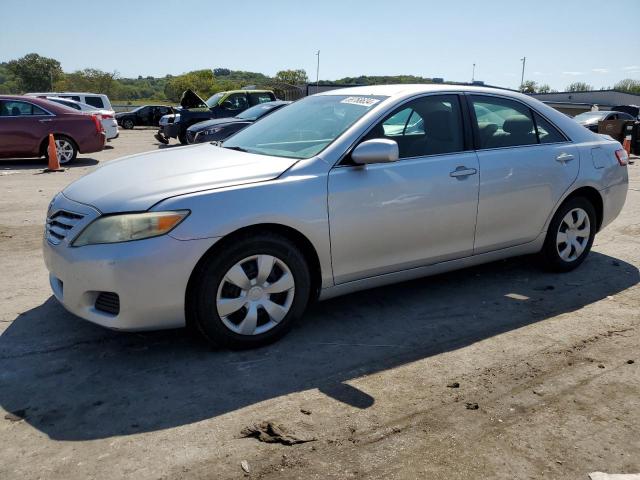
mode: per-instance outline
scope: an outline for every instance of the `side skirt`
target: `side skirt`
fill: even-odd
[[[528,243],[494,251],[429,265],[348,282],[322,289],[319,297],[320,301],[358,291],[406,281],[447,272],[512,257],[536,253],[540,251],[544,243],[546,232],[542,232],[534,241]]]

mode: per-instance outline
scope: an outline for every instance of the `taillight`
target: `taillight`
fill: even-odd
[[[105,119],[110,119],[114,118],[114,116],[110,114],[101,114],[102,118]]]
[[[616,157],[620,166],[624,166],[628,165],[629,159],[629,157],[627,151],[623,149],[619,149],[615,151],[615,153]]]
[[[92,114],[91,116],[93,120],[97,132],[100,133],[103,131],[103,127],[101,121],[101,117],[100,115]]]

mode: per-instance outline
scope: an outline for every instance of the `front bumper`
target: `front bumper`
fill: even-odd
[[[180,125],[175,123],[160,126],[160,130],[161,134],[165,136],[167,139],[172,138],[178,138],[178,136],[180,132]]]
[[[43,241],[43,254],[45,263],[50,275],[50,284],[55,296],[66,309],[82,318],[108,328],[118,330],[148,330],[180,327],[185,325],[185,298],[188,281],[198,261],[214,243],[216,239],[178,240],[168,235],[131,242],[73,247],[69,245],[74,236],[91,221],[93,216],[90,207],[75,203],[63,196],[58,196],[50,212],[60,209],[85,215],[69,232],[69,237],[58,241],[47,234]],[[100,293],[115,293],[119,298],[119,312],[114,314],[95,307]]]

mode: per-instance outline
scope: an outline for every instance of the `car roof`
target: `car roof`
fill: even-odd
[[[248,89],[239,89],[235,90],[230,90],[223,92],[218,92],[221,93],[227,94],[236,93],[273,93],[273,91],[272,90],[268,90]]]
[[[105,96],[106,98],[106,94],[93,93],[89,92],[80,92],[64,91],[61,91],[57,92],[30,92],[25,95],[45,95],[49,96],[62,95],[84,95],[101,96]]]
[[[462,84],[393,84],[389,85],[378,85],[349,87],[326,91],[316,95],[362,95],[385,96],[392,97],[423,93],[460,91],[482,93],[498,93],[513,96],[520,96],[520,92],[512,90],[490,87],[473,86]]]

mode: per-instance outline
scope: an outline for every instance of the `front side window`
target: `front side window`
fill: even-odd
[[[223,108],[230,110],[245,110],[248,106],[248,102],[245,94],[241,93],[237,93],[235,94],[231,94],[228,98],[224,100],[223,104]]]
[[[337,138],[359,119],[386,98],[382,96],[360,95],[355,96],[341,95],[318,95],[304,98],[272,113],[255,123],[242,130],[224,142],[223,147],[267,155],[303,159],[312,157],[320,152]]]
[[[86,95],[84,104],[85,103],[97,108],[104,108],[104,104],[102,99],[101,97],[93,96],[87,96]]]
[[[480,148],[492,148],[529,145],[538,143],[534,124],[530,109],[521,103],[502,98],[477,96],[471,96],[476,119],[479,138]]]
[[[19,101],[3,101],[0,110],[0,116],[10,116],[14,117],[23,116],[47,115],[47,112],[37,106],[30,103]]]
[[[377,125],[363,139],[384,138],[394,140],[398,144],[400,158],[407,158],[464,151],[464,147],[462,119],[458,97],[454,95],[430,95],[412,101],[402,106]]]

